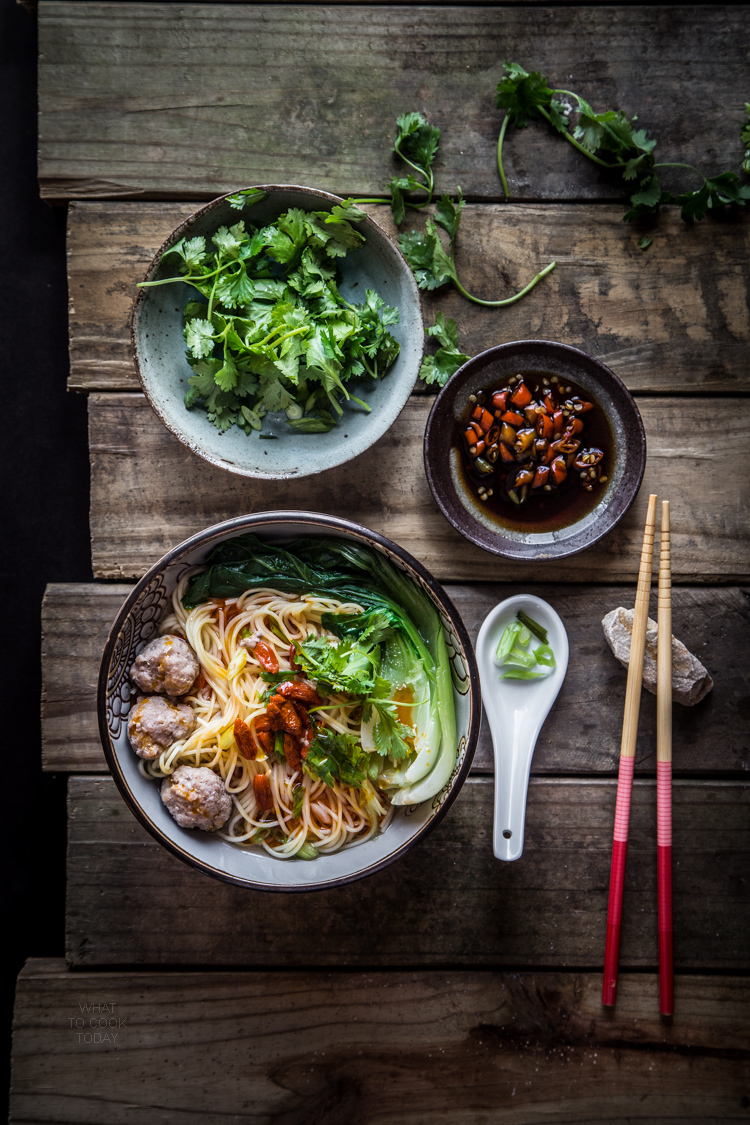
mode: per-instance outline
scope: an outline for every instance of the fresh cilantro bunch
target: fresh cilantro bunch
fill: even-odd
[[[242,219],[230,227],[222,226],[207,240],[201,236],[180,240],[163,255],[177,265],[179,276],[145,284],[151,286],[183,281],[199,294],[184,307],[184,332],[188,363],[192,370],[184,405],[204,409],[210,422],[223,432],[236,424],[248,434],[262,428],[264,415],[284,410],[288,425],[300,433],[326,432],[336,424],[342,414],[341,400],[352,400],[368,411],[367,404],[352,395],[346,384],[357,378],[383,378],[398,355],[399,345],[387,327],[398,322],[398,310],[387,306],[375,291],[367,290],[363,304],[349,304],[337,288],[338,262],[365,241],[354,225],[366,215],[350,201],[327,211],[309,212],[293,207],[266,227],[247,227]],[[256,202],[267,194],[251,188],[228,199],[238,209]]]
[[[503,144],[508,123],[524,128],[532,118],[542,117],[575,148],[593,162],[620,175],[629,194],[631,206],[623,218],[628,221],[657,213],[660,205],[673,202],[680,205],[682,219],[689,222],[730,205],[743,205],[750,196],[750,185],[743,185],[737,172],[728,171],[708,178],[690,165],[675,163],[656,163],[653,156],[656,140],[648,137],[645,129],[635,128],[636,116],[630,119],[621,111],[609,110],[598,113],[577,93],[564,89],[554,89],[539,72],[528,72],[518,64],[505,61],[506,75],[497,86],[496,104],[507,111],[499,133],[497,152],[498,168],[506,198],[510,195],[502,159]],[[689,169],[704,181],[697,189],[675,195],[662,188],[658,169],[671,167]],[[743,143],[750,146],[750,119],[741,132]],[[750,172],[750,147],[741,168]],[[571,132],[569,119],[572,112],[578,115],[577,123]],[[573,100],[573,105],[566,104],[561,98]],[[746,104],[746,112],[750,118],[750,105]]]

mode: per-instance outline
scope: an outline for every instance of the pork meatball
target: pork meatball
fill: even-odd
[[[175,635],[165,635],[154,639],[138,654],[130,671],[131,678],[143,692],[157,692],[175,696],[181,695],[188,691],[200,672],[199,663],[190,645],[183,639]]]
[[[162,782],[161,799],[178,824],[183,827],[211,831],[222,827],[228,819],[232,808],[232,797],[227,793],[222,780],[214,771],[207,767],[193,767],[184,765],[177,768],[172,776]]]
[[[178,740],[186,738],[195,727],[195,717],[192,707],[186,703],[177,702],[160,695],[155,695],[142,698],[131,711],[128,723],[128,735],[132,746],[138,756],[145,759],[154,759],[166,748]]]

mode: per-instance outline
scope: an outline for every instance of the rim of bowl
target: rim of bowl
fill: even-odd
[[[289,478],[288,474],[250,472],[243,468],[232,466],[213,454],[195,447],[165,415],[153,400],[144,380],[141,368],[136,326],[142,305],[150,291],[139,287],[130,312],[130,348],[141,389],[151,408],[164,426],[186,448],[209,463],[227,471],[253,479],[263,480],[294,479],[317,475],[352,459],[345,457],[319,469]],[[321,189],[292,184],[258,184],[228,192],[207,202],[179,223],[161,244],[142,278],[142,282],[149,281],[158,268],[165,252],[187,231],[197,218],[211,211],[229,197],[250,189],[262,190],[270,193],[276,191],[296,191],[327,202],[332,206],[344,203],[344,198]],[[370,214],[360,221],[366,228],[369,224],[388,241],[401,263],[413,292],[422,337],[424,337],[424,323],[418,287],[412,271],[398,245],[388,233]],[[412,392],[412,387],[394,418],[384,432],[389,428],[400,414]]]
[[[455,606],[445,591],[424,566],[402,547],[380,534],[352,521],[319,513],[293,510],[279,510],[236,517],[198,532],[169,551],[140,578],[123,603],[110,629],[101,660],[97,686],[97,712],[100,737],[109,770],[124,800],[143,827],[169,851],[191,866],[210,876],[248,889],[284,893],[311,892],[348,884],[383,869],[412,849],[441,821],[456,798],[468,775],[473,759],[479,734],[482,710],[479,677],[474,650],[465,626]],[[387,856],[359,871],[311,885],[263,884],[226,873],[197,858],[165,835],[146,813],[133,794],[121,770],[108,727],[106,709],[107,685],[111,661],[116,642],[127,616],[145,588],[158,574],[194,549],[232,531],[239,531],[269,523],[312,524],[329,531],[345,531],[364,541],[366,545],[376,544],[383,553],[396,556],[427,585],[436,603],[450,620],[462,647],[468,675],[470,714],[464,759],[442,804],[415,836]]]
[[[509,342],[494,346],[472,357],[454,373],[436,397],[427,420],[423,448],[425,472],[432,495],[446,520],[466,539],[489,553],[519,562],[553,562],[582,552],[598,542],[612,531],[627,513],[639,492],[644,476],[647,455],[645,430],[640,412],[633,396],[620,378],[601,360],[572,345],[541,339],[529,339]],[[453,402],[463,379],[477,367],[490,361],[496,356],[517,351],[520,357],[527,351],[551,349],[573,360],[582,360],[597,367],[630,410],[637,436],[628,448],[633,454],[637,469],[627,486],[630,490],[623,504],[622,494],[618,493],[622,507],[615,518],[606,519],[608,510],[588,529],[590,533],[581,545],[572,537],[563,544],[539,544],[539,553],[534,553],[534,544],[506,538],[498,526],[491,543],[474,533],[475,526],[480,526],[458,496],[458,508],[465,517],[463,522],[457,521],[446,498],[450,493],[450,486],[446,488],[441,477],[445,470],[433,470],[433,460],[443,456],[444,449],[438,450],[433,434],[433,424],[446,408],[446,400]]]

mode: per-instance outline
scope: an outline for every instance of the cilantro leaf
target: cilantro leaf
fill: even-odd
[[[538,72],[528,72],[518,64],[506,61],[504,65],[506,75],[497,86],[496,95],[496,102],[499,108],[505,108],[510,122],[518,127],[526,127],[530,117],[539,116],[539,108],[549,106],[553,98],[553,92],[549,87],[547,79]]]
[[[354,788],[362,788],[368,779],[375,780],[380,768],[376,755],[370,754],[363,750],[357,738],[353,735],[341,734],[330,729],[320,726],[313,741],[309,747],[303,765],[304,771],[310,776],[321,779],[327,785],[332,788],[337,780]]]
[[[252,206],[266,198],[269,194],[265,191],[257,188],[248,188],[226,197],[227,201],[233,209],[241,210],[248,206]]]
[[[428,384],[436,383],[443,387],[448,380],[470,357],[458,351],[458,330],[455,321],[451,319],[446,320],[444,313],[438,311],[435,324],[427,329],[427,335],[438,340],[441,345],[434,355],[426,355],[423,359],[419,375]]]
[[[209,320],[194,318],[186,323],[183,330],[183,334],[192,357],[198,359],[210,356],[214,349],[215,340],[213,326]]]
[[[205,240],[201,235],[188,240],[182,239],[167,251],[164,256],[174,253],[178,254],[184,262],[181,268],[183,272],[191,272],[198,269],[206,258],[206,247]]]
[[[434,222],[428,218],[426,225],[426,230],[424,234],[413,232],[399,236],[399,245],[408,263],[413,271],[419,287],[423,289],[434,290],[456,279],[456,271],[452,260],[442,247]]]
[[[373,653],[372,646],[366,648],[356,640],[345,638],[334,644],[327,637],[313,638],[298,645],[296,660],[310,678],[337,691],[359,695],[367,695],[374,688],[374,676],[379,660],[379,653]]]
[[[390,698],[392,686],[388,680],[382,677],[376,677],[373,691],[367,698],[366,705],[374,710],[377,717],[373,730],[373,738],[377,752],[382,756],[389,756],[394,763],[403,760],[413,749],[414,731],[401,722],[398,717],[397,706]]]

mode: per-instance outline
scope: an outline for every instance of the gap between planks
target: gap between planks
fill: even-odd
[[[537,743],[533,764],[534,773],[596,772],[613,773],[617,769],[626,673],[612,655],[604,639],[600,618],[616,606],[633,607],[634,586],[484,585],[448,585],[446,589],[474,641],[481,622],[493,606],[506,597],[530,590],[551,603],[564,619],[572,655],[565,682]],[[97,726],[96,695],[99,662],[110,627],[131,586],[92,584],[54,584],[47,587],[42,608],[42,695],[43,769],[76,772],[107,771]],[[744,708],[750,689],[745,651],[750,625],[750,606],[746,593],[735,587],[674,587],[673,592],[674,633],[702,660],[716,680],[713,691],[696,708],[673,707],[675,773],[739,773],[750,769],[750,751],[745,736]],[[638,738],[637,767],[640,772],[655,772],[655,698],[645,691],[642,698]],[[494,762],[488,733],[483,723],[474,763],[475,771],[492,771]]]
[[[388,972],[69,972],[61,961],[29,960],[19,976],[15,1004],[10,1123],[179,1125],[197,1113],[203,1125],[270,1124],[386,1125],[483,1124],[492,1119],[519,1125],[613,1121],[744,1121],[749,1058],[749,982],[742,977],[685,975],[676,977],[676,1016],[668,1022],[658,1018],[658,984],[655,974],[620,974],[616,1010],[602,1010],[600,973],[428,971]],[[102,1032],[100,1018],[115,1022]]]
[[[304,894],[273,894],[236,887],[195,871],[167,852],[134,818],[110,778],[72,777],[68,785],[69,832],[66,911],[66,956],[72,965],[82,967],[143,964],[288,967],[466,966],[575,968],[598,964],[603,955],[616,780],[532,778],[529,788],[524,855],[515,863],[501,863],[491,854],[493,779],[469,777],[445,818],[412,850],[382,871],[346,886]],[[744,888],[750,849],[750,783],[675,781],[673,793],[675,965],[681,971],[734,971],[750,969],[746,937],[750,910]],[[655,782],[637,780],[634,787],[620,957],[621,968],[655,968],[657,956],[656,837]]]
[[[748,355],[750,344],[750,222],[704,223],[689,230],[675,212],[665,212],[652,232],[654,240],[646,254],[637,247],[641,229],[623,223],[621,206],[575,204],[466,206],[457,251],[460,276],[468,290],[487,297],[515,292],[553,258],[558,266],[526,299],[505,309],[488,310],[465,301],[452,286],[437,294],[421,293],[425,324],[433,324],[437,310],[458,322],[460,349],[471,356],[502,341],[529,338],[561,340],[591,353],[612,367],[632,391],[713,393],[750,390]],[[196,203],[72,203],[68,220],[68,268],[71,389],[87,391],[139,388],[131,353],[129,320],[136,289],[156,251],[172,230],[200,204]],[[393,238],[397,234],[389,207],[366,207]],[[402,229],[422,228],[425,217],[411,212]]]

